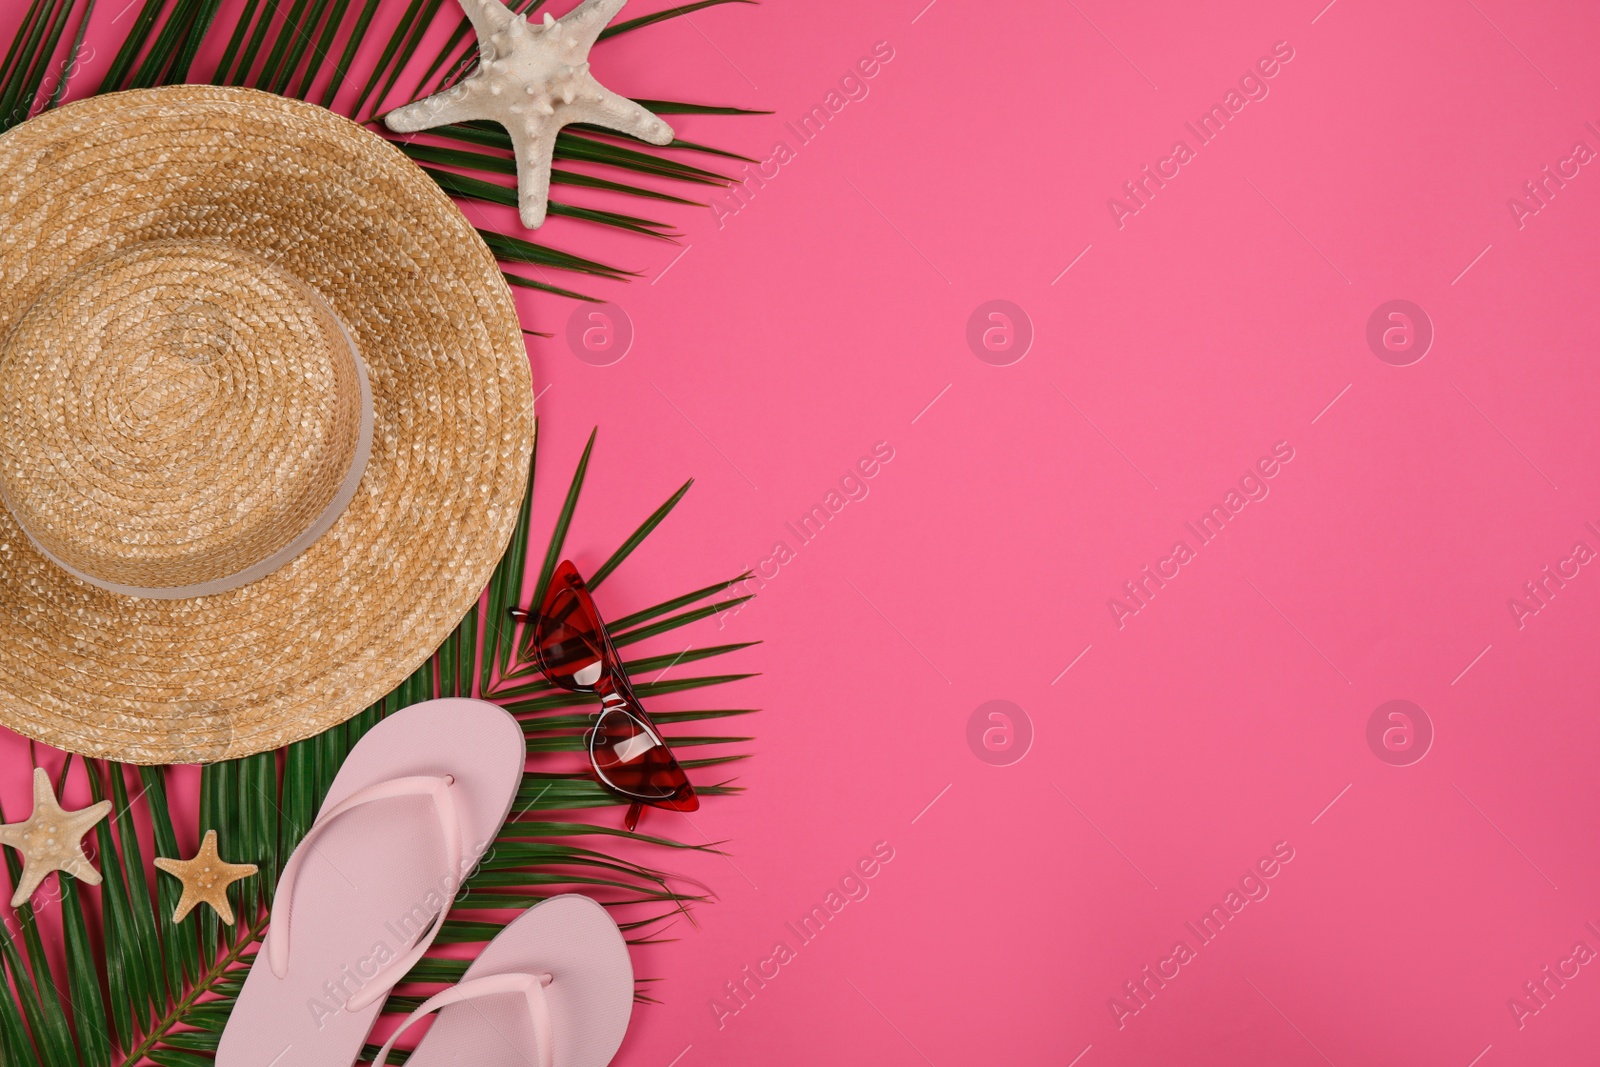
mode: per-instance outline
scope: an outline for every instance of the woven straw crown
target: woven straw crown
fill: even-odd
[[[207,761],[272,749],[335,725],[380,698],[419,666],[473,604],[509,540],[525,485],[532,442],[532,389],[514,305],[491,252],[436,185],[383,140],[322,108],[250,90],[182,86],[97,97],[50,112],[0,137],[0,599],[0,724],[76,752],[137,763]]]
[[[125,594],[173,598],[226,591],[271,572],[314,542],[349,502],[370,454],[372,416],[365,369],[336,316],[309,287],[255,256],[215,242],[155,241],[106,255],[64,279],[30,306],[0,348],[0,495],[37,548],[82,579]]]

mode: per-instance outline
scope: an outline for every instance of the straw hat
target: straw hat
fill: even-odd
[[[180,86],[95,97],[49,112],[0,136],[0,673],[0,724],[73,752],[137,763],[202,762],[269,750],[335,726],[386,694],[424,662],[476,600],[508,543],[526,484],[533,434],[530,371],[513,302],[493,256],[460,212],[425,174],[379,137],[319,107],[248,89]]]

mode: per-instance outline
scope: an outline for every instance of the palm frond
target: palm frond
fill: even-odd
[[[0,67],[0,132],[24,121],[40,106],[39,98],[50,78],[64,31],[79,0],[31,0],[29,7]],[[62,97],[67,81],[74,69],[85,26],[94,4],[89,0],[79,18],[79,27],[68,57],[61,61],[50,86],[49,107]]]
[[[85,35],[94,11],[96,0],[86,0],[84,10],[71,45],[67,52],[60,76],[56,80],[56,84],[45,106],[47,109],[57,107],[64,97],[82,52]]]
[[[684,483],[667,501],[658,508],[623,542],[622,546],[587,578],[587,585],[592,590],[596,588],[640,545],[680,502],[693,484],[692,477]]]
[[[746,109],[734,107],[707,105],[691,103],[639,98],[635,101],[657,115],[678,114],[713,115],[731,116],[740,115],[747,116],[772,114],[771,111]]]
[[[419,29],[425,29],[440,6],[440,0],[410,0],[409,5],[383,51],[374,70],[352,109],[352,117],[360,118],[366,105],[376,91],[380,101],[386,96],[404,61],[396,59],[403,51],[408,60],[410,51],[415,49]],[[389,76],[383,90],[378,91],[378,83],[387,71]]]
[[[166,21],[152,43],[148,52],[128,82],[126,88],[142,88],[183,82],[187,80],[191,64],[217,13],[221,0],[177,0]]]
[[[317,23],[317,16],[307,17],[311,0],[293,0],[260,68],[253,77],[249,77],[250,62],[243,65],[241,72],[248,78],[248,84],[270,92],[283,93],[305,48],[313,38]],[[265,27],[270,20],[264,15],[260,24]],[[279,5],[271,5],[269,12],[276,9]],[[253,60],[254,56],[246,56],[247,60]]]
[[[519,206],[516,189],[479,179],[423,166],[424,170],[446,193],[457,196],[469,196],[486,202],[508,207]],[[668,224],[613,212],[576,207],[552,200],[548,206],[549,214],[588,220],[648,236],[666,239],[674,236],[664,231]]]
[[[542,603],[551,578],[563,554],[565,538],[571,523],[582,488],[598,431],[597,426],[591,432],[570,483],[561,509],[557,517],[529,603],[536,606]],[[498,666],[505,666],[503,659],[509,647],[503,644],[499,654],[503,660]]]
[[[22,1010],[39,1057],[47,1067],[75,1067],[77,1058],[61,992],[45,951],[32,903],[25,902],[12,910],[14,921],[21,933],[27,959],[26,965],[8,933],[3,946],[7,963],[20,996]],[[7,851],[5,862],[13,887],[20,882],[21,866],[14,854]]]
[[[375,17],[380,0],[365,0],[351,31],[347,36],[345,45],[340,58],[333,70],[329,83],[325,88],[321,102],[324,107],[332,107],[344,85],[360,43],[364,40],[371,24]]]
[[[60,876],[58,887],[69,994],[72,1010],[73,1027],[76,1033],[81,1062],[87,1067],[109,1067],[113,1047],[99,981],[100,968],[89,935],[88,927],[75,877]]]
[[[646,26],[669,19],[690,14],[700,10],[729,3],[754,3],[756,0],[699,0],[696,2],[667,9],[612,25],[601,32],[599,39],[602,40]]]

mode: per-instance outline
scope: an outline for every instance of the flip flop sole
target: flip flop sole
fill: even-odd
[[[450,775],[462,832],[462,872],[447,872],[445,841],[433,803],[427,796],[400,797],[357,807],[328,825],[303,863],[295,891],[286,977],[276,978],[264,948],[258,953],[221,1040],[216,1067],[352,1067],[384,1000],[350,1011],[346,1006],[383,968],[427,935],[433,917],[449,907],[459,882],[492,843],[509,812],[525,767],[526,742],[519,723],[503,709],[482,701],[451,698],[417,704],[387,716],[356,744],[333,782],[322,810],[328,810],[364,788],[401,777]]]
[[[553,980],[544,990],[550,1007],[554,1067],[604,1067],[612,1060],[626,1033],[633,1005],[634,975],[625,939],[603,907],[585,895],[565,894],[543,901],[508,925],[485,949],[465,973],[463,981],[504,973],[552,974]],[[536,1062],[533,1025],[524,1002],[517,995],[477,999],[443,1008],[407,1063],[409,1067],[523,1067]]]

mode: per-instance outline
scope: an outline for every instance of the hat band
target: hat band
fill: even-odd
[[[36,549],[55,564],[80,579],[99,588],[125,596],[167,600],[185,599],[215,595],[258,581],[294,560],[331,528],[353,499],[371,455],[374,424],[373,398],[367,368],[353,339],[337,316],[330,316],[340,332],[354,366],[359,390],[360,415],[357,440],[349,467],[339,488],[323,510],[298,536],[270,555],[237,571],[204,582],[181,586],[147,587],[114,583],[85,572],[65,562],[43,545],[28,529],[14,507],[10,509],[19,526]]]

